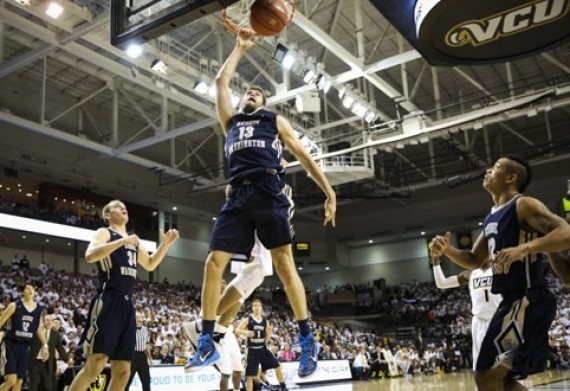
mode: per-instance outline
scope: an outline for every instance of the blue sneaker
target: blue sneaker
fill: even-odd
[[[301,353],[299,365],[298,370],[298,377],[306,377],[311,375],[315,372],[317,368],[318,348],[315,342],[313,335],[309,334],[306,338],[299,335],[299,343],[301,347]]]
[[[198,348],[196,349],[194,357],[188,362],[184,368],[185,373],[191,372],[198,371],[204,368],[213,364],[220,359],[220,355],[215,346],[211,335],[207,334],[199,337],[198,340]]]

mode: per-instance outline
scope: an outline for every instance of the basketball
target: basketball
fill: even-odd
[[[289,20],[289,12],[284,0],[256,0],[251,7],[250,12],[250,23],[251,27],[258,35],[265,36],[273,36],[281,32],[286,26]]]

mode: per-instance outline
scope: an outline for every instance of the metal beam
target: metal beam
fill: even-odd
[[[297,14],[293,20],[294,23],[312,37],[343,61],[358,74],[353,78],[361,77],[365,78],[390,98],[400,97],[402,93],[395,89],[388,83],[374,74],[366,73],[364,65],[359,59],[355,57],[347,50],[336,42],[318,26],[301,14]],[[418,109],[415,105],[410,102],[403,102],[402,107],[410,112]]]

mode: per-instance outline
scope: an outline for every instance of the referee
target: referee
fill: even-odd
[[[143,325],[143,313],[136,311],[136,341],[135,352],[131,364],[131,371],[125,391],[128,391],[131,384],[136,373],[138,372],[143,391],[150,391],[150,379],[149,362],[151,359],[150,350],[148,345],[149,335],[148,328]]]

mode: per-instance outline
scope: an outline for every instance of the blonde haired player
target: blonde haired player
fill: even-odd
[[[433,258],[433,270],[436,286],[440,289],[445,289],[456,288],[468,284],[472,306],[472,353],[473,359],[472,366],[474,371],[475,369],[482,341],[486,334],[489,323],[502,299],[501,295],[491,293],[493,274],[492,268],[480,268],[472,270],[464,270],[458,275],[447,277],[443,274],[441,267],[439,258]]]

